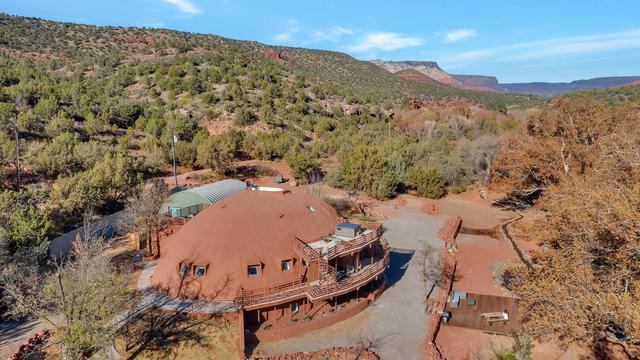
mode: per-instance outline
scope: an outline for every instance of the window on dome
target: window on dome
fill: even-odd
[[[251,265],[249,266],[248,267],[248,275],[251,276],[255,276],[259,274],[259,265]]]
[[[201,277],[205,275],[206,273],[206,267],[204,266],[196,266],[195,271],[195,276],[197,277]]]
[[[291,261],[290,259],[288,260],[283,260],[282,263],[282,271],[287,271],[291,270]]]
[[[180,267],[180,273],[184,276],[188,275],[188,274],[190,270],[190,264],[181,264]]]

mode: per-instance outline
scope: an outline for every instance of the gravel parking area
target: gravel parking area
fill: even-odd
[[[354,317],[325,328],[305,334],[299,337],[259,344],[257,349],[266,355],[276,355],[285,353],[305,351],[316,351],[333,346],[351,346],[363,342],[373,342],[384,359],[423,359],[422,344],[426,335],[426,324],[425,303],[427,292],[427,287],[424,282],[419,268],[418,252],[427,243],[439,250],[444,245],[437,235],[446,218],[429,216],[417,210],[406,208],[395,208],[388,212],[390,217],[383,222],[386,229],[385,236],[392,250],[390,257],[390,265],[385,274],[387,278],[387,288],[378,300]],[[385,213],[385,206],[381,206],[380,210]]]

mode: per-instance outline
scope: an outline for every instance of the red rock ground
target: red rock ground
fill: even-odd
[[[516,216],[516,214],[491,207],[490,200],[498,197],[502,194],[481,192],[477,190],[471,190],[461,194],[450,195],[443,199],[431,200],[409,195],[401,195],[392,200],[381,202],[361,196],[355,197],[360,201],[367,202],[373,209],[384,203],[387,216],[393,216],[394,208],[406,207],[420,210],[431,215],[450,216],[460,216],[464,227],[475,229],[491,229]],[[453,284],[454,289],[484,294],[505,295],[509,292],[494,281],[493,271],[498,263],[518,259],[507,242],[483,235],[459,234],[458,239],[458,278]],[[442,325],[435,341],[447,359],[455,360],[491,358],[494,350],[511,348],[512,340],[509,336],[491,335],[481,331]],[[558,359],[565,360],[584,360],[593,358],[589,350],[572,347],[566,347],[559,343],[535,344],[532,358],[544,360]],[[242,166],[265,166],[287,178],[291,178],[287,164],[281,161],[276,162],[268,161],[251,160],[237,163]],[[299,187],[300,191],[312,191],[320,196],[344,196],[344,191],[323,185],[306,185]],[[262,185],[292,188],[291,182],[276,185],[268,175],[250,180]],[[205,170],[179,176],[180,183],[187,182],[195,176],[206,174]],[[518,240],[521,248],[528,251],[537,247],[536,242]],[[531,221],[531,214],[526,214],[523,223]],[[516,238],[521,238],[520,234],[516,230]]]
[[[508,291],[500,286],[492,274],[497,264],[518,259],[508,242],[483,235],[459,234],[457,238],[458,249],[457,260],[457,272],[458,276],[452,288],[470,292],[493,295],[509,295]],[[505,336],[488,334],[481,331],[444,325],[440,327],[436,342],[446,359],[495,359],[495,351],[512,348],[512,338]],[[482,198],[476,189],[462,194],[449,196],[436,202],[440,213],[451,216],[458,215],[463,219],[463,227],[475,229],[490,229],[515,216],[515,214],[490,207],[490,201]],[[585,360],[594,358],[590,350],[576,347],[566,347],[559,343],[550,342],[541,344],[534,344],[532,352],[533,360]],[[526,251],[538,247],[533,241],[524,241],[520,237],[517,244]],[[501,194],[489,193],[484,196],[493,200]],[[525,221],[531,221],[531,214],[525,214]]]

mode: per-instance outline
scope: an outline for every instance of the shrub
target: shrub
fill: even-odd
[[[380,177],[373,182],[371,189],[369,189],[368,194],[373,197],[380,200],[384,200],[389,199],[395,196],[398,185],[397,177],[389,170]]]
[[[416,190],[420,195],[428,198],[435,199],[442,197],[445,191],[445,185],[442,176],[434,165],[430,164],[426,165],[416,165],[409,169],[409,185],[416,189]]]
[[[45,132],[49,137],[53,138],[63,133],[72,131],[74,124],[74,120],[70,117],[63,111],[61,111],[54,117],[45,126]]]
[[[317,160],[311,157],[309,153],[305,151],[295,150],[291,150],[286,158],[287,163],[291,168],[293,177],[299,182],[303,184],[310,183],[314,183],[320,180],[323,176],[322,170]]]
[[[176,160],[180,164],[186,166],[191,167],[195,164],[197,153],[197,147],[193,143],[184,141],[178,141],[175,145]]]
[[[255,116],[253,112],[248,108],[244,106],[237,108],[234,118],[234,123],[238,126],[246,126],[250,125],[255,122]]]
[[[221,175],[225,174],[228,170],[237,150],[237,145],[230,136],[221,135],[211,136],[197,147],[197,163],[202,166],[212,169],[215,172]]]

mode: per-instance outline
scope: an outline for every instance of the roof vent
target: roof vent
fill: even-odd
[[[287,191],[286,190],[282,188],[272,187],[259,186],[255,186],[250,188],[255,191],[274,193],[284,193]]]

